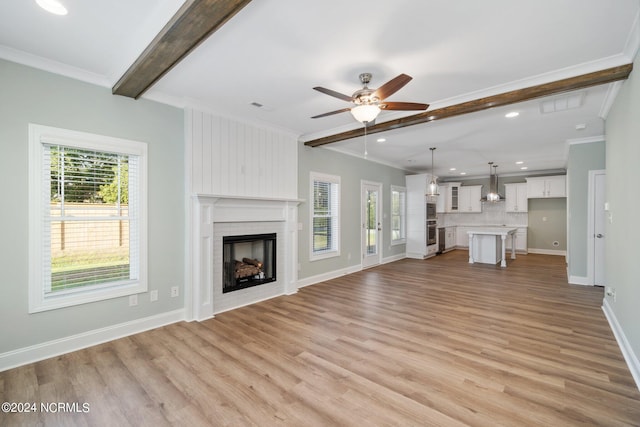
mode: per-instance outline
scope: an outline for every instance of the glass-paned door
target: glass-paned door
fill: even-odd
[[[363,259],[362,266],[366,268],[371,266],[380,264],[381,260],[382,236],[382,229],[381,214],[382,210],[381,201],[381,197],[382,189],[381,184],[363,182],[362,185],[362,254]]]

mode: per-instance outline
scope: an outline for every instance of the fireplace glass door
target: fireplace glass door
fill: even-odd
[[[276,277],[276,233],[270,234],[261,234],[223,237],[223,293],[234,291],[275,281]]]

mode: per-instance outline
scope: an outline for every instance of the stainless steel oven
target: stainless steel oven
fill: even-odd
[[[428,220],[427,223],[427,240],[426,242],[427,246],[435,245],[437,242],[437,231],[436,220]]]
[[[437,242],[437,230],[436,225],[437,219],[436,208],[436,204],[431,202],[426,202],[426,215],[427,231],[426,242],[427,246],[435,245]]]
[[[437,218],[436,207],[436,203],[428,202],[426,204],[426,220],[429,221],[433,221],[435,222]]]

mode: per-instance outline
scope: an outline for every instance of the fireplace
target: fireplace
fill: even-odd
[[[187,290],[188,307],[187,319],[205,320],[219,313],[282,295],[297,293],[297,252],[298,234],[297,207],[300,201],[296,199],[282,199],[255,197],[196,195],[193,200],[192,216],[193,256],[191,275],[193,287]],[[243,262],[243,258],[252,263],[262,264],[257,271],[245,267],[245,277],[235,277],[235,261]]]
[[[277,234],[272,232],[267,234],[259,234],[232,236],[223,236],[223,283],[222,294],[264,284],[276,281],[276,253]]]

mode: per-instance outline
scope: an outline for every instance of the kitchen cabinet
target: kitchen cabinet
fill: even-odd
[[[427,187],[431,179],[431,174],[419,174],[415,175],[409,175],[405,177],[407,196],[407,225],[406,254],[408,258],[424,259],[434,255],[437,251],[437,244],[427,245],[427,237],[428,232],[426,206],[427,201],[431,202],[430,198],[426,196]]]
[[[515,236],[516,252],[521,253],[528,253],[527,232],[527,227],[518,227]],[[507,239],[506,246],[506,250],[511,250],[511,239]]]
[[[454,231],[455,235],[455,245],[459,248],[468,248],[469,242],[468,231],[484,227],[487,226],[456,226]],[[527,238],[527,227],[513,227],[517,229],[515,233],[516,248],[516,252],[521,253],[528,253]],[[511,240],[509,237],[506,242],[506,249],[511,250]]]
[[[527,198],[559,198],[566,197],[566,176],[562,175],[560,176],[534,177],[526,178],[527,182]]]
[[[444,204],[444,212],[449,213],[454,213],[458,212],[459,204],[459,189],[462,183],[456,182],[449,182],[447,183],[443,183],[444,188],[441,192],[445,197],[443,198]]]
[[[451,226],[449,227],[445,227],[445,251],[447,251],[451,250],[455,248],[457,244],[456,237],[456,227]]]
[[[509,183],[504,185],[505,187],[505,212],[528,212],[527,183],[517,183],[509,184]]]
[[[436,213],[446,213],[447,200],[449,189],[448,183],[441,183],[443,184],[438,184],[439,190],[438,189],[439,194],[436,201]]]
[[[474,185],[472,186],[463,186],[459,187],[458,202],[458,212],[463,213],[469,213],[482,212],[481,191],[482,185]]]

